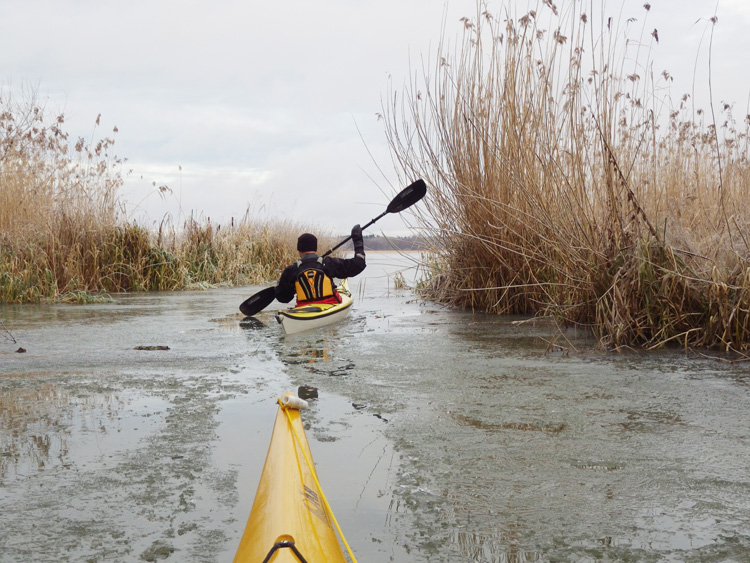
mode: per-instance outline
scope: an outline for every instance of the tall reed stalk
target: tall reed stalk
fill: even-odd
[[[722,106],[717,124],[700,111],[694,120],[687,95],[675,103],[656,94],[671,79],[667,72],[655,76],[650,59],[659,32],[650,32],[644,23],[637,40],[629,40],[605,10],[576,1],[566,2],[564,14],[549,0],[543,0],[530,12],[518,14],[505,2],[498,17],[480,6],[475,20],[464,19],[463,41],[453,51],[443,42],[434,63],[384,107],[385,130],[397,168],[407,177],[424,177],[432,188],[419,220],[437,248],[427,295],[459,306],[499,313],[550,316],[562,324],[591,327],[604,346],[615,348],[632,345],[659,347],[667,343],[739,351],[750,349],[750,171],[748,138],[750,115],[737,124],[730,105]]]
[[[259,283],[277,275],[281,268],[296,259],[294,240],[303,227],[282,222],[257,220],[248,215],[223,227],[192,217],[182,225],[174,225],[166,219],[153,231],[126,219],[118,195],[123,182],[123,160],[113,155],[114,137],[71,141],[64,129],[64,114],[47,119],[44,105],[32,94],[17,103],[10,94],[0,94],[0,302],[34,302],[46,299],[86,301],[103,292],[190,288],[222,283],[242,284]]]

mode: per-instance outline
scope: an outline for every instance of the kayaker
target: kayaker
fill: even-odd
[[[366,267],[364,245],[361,226],[357,224],[352,228],[351,233],[355,254],[353,258],[345,259],[328,256],[324,258],[317,256],[317,238],[309,233],[304,233],[298,237],[297,248],[300,259],[284,269],[275,290],[275,297],[279,302],[287,303],[297,296],[297,305],[304,305],[314,303],[341,303],[341,298],[337,291],[333,278],[343,279],[355,276],[362,272]]]

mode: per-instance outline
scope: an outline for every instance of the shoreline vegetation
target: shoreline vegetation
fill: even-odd
[[[746,360],[750,347],[750,113],[725,101],[704,110],[695,106],[691,95],[670,98],[671,75],[654,67],[650,57],[657,48],[658,32],[648,25],[649,3],[643,5],[642,19],[617,22],[604,8],[578,1],[569,2],[561,13],[550,0],[541,0],[534,11],[517,13],[510,2],[490,14],[481,3],[474,19],[464,19],[463,38],[451,49],[444,40],[433,57],[403,90],[392,92],[381,113],[394,162],[404,179],[423,177],[430,188],[417,220],[427,240],[434,241],[430,278],[421,290],[424,297],[464,308],[553,319],[560,326],[590,328],[604,349],[679,347],[739,353]],[[705,20],[711,39],[716,19]]]
[[[113,292],[204,288],[219,284],[260,284],[273,277],[286,265],[296,259],[294,248],[297,234],[309,227],[283,222],[254,220],[249,214],[227,225],[214,225],[209,219],[189,218],[178,228],[166,216],[154,230],[127,220],[117,194],[123,183],[126,161],[113,155],[115,128],[110,137],[70,140],[64,129],[65,115],[47,116],[44,107],[33,94],[17,102],[9,95],[0,95],[0,302],[13,303],[36,302],[47,300],[81,302],[104,299]]]

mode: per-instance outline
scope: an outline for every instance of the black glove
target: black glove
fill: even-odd
[[[355,254],[362,254],[364,257],[364,245],[363,241],[362,230],[359,224],[357,224],[352,228],[351,232],[352,242],[353,240]]]

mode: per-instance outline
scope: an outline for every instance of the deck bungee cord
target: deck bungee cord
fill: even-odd
[[[271,439],[251,511],[234,559],[234,563],[358,563],[334,515],[318,478],[300,412],[308,407],[307,402],[288,392],[276,399],[278,405]]]
[[[279,406],[285,414],[288,423],[298,447],[296,449],[301,452],[310,473],[315,483],[319,497],[321,500],[326,514],[332,522],[341,541],[345,547],[348,555],[352,563],[357,563],[352,551],[336,519],[319,482],[313,463],[306,453],[299,435],[292,422],[290,409],[298,410],[307,408],[307,402],[294,396],[289,394],[284,394],[278,401]],[[291,541],[291,548],[299,558],[301,556]],[[302,468],[298,460],[298,470],[302,474]],[[301,563],[306,563],[302,557]]]

